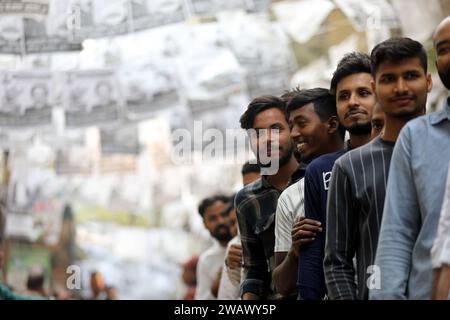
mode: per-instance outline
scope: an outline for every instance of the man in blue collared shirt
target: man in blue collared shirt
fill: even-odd
[[[450,98],[449,96],[442,111],[423,116],[409,122],[402,130],[393,152],[388,180],[384,210],[373,277],[378,277],[380,281],[374,278],[370,293],[370,299],[430,299],[432,292],[432,267],[430,254],[432,245],[436,234],[445,186],[445,181],[450,160]],[[433,39],[437,54],[437,59],[436,63],[440,77],[445,86],[450,90],[450,18],[446,18],[438,27],[434,35]]]

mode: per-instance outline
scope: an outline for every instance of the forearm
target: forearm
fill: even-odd
[[[272,293],[270,286],[271,279],[271,275],[267,270],[267,264],[261,260],[261,263],[255,264],[249,266],[243,265],[246,270],[245,278],[241,285],[241,296],[244,300],[244,295],[247,293],[251,293],[258,296],[261,299],[265,299],[268,295]]]
[[[243,300],[260,300],[260,297],[259,296],[255,294],[250,292],[247,292],[243,294],[242,299]]]
[[[274,270],[272,274],[272,278],[277,292],[284,296],[288,296],[294,292],[296,288],[296,284],[298,269],[298,256],[292,248],[285,257],[285,258]]]

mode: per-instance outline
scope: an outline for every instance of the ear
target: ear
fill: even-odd
[[[432,77],[430,73],[428,74],[427,75],[427,91],[428,93],[431,92],[433,86]]]
[[[327,132],[331,134],[335,133],[338,129],[340,123],[337,117],[335,116],[333,116],[329,118],[327,122],[328,128]]]

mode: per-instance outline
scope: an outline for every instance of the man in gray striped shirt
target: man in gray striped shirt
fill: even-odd
[[[362,147],[352,150],[337,160],[333,168],[327,204],[327,222],[324,269],[328,294],[331,299],[367,299],[369,287],[376,285],[379,275],[373,265],[375,256],[384,202],[388,174],[393,147],[401,129],[409,120],[423,114],[425,110],[427,94],[431,89],[431,76],[427,74],[427,56],[422,44],[407,38],[387,40],[377,45],[371,53],[371,64],[374,81],[373,86],[382,109],[385,113],[385,128],[381,135]],[[352,261],[356,255],[356,272]],[[358,278],[355,282],[355,272]]]

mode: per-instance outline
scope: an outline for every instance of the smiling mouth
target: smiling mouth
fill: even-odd
[[[306,144],[308,143],[304,142],[300,142],[302,143],[297,143],[296,145],[297,151],[301,153],[302,152],[303,152],[306,147]]]

